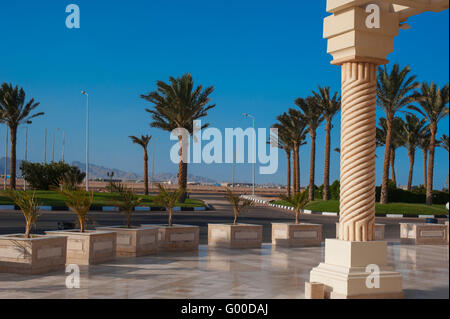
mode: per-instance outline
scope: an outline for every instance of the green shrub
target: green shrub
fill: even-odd
[[[40,190],[48,190],[52,188],[58,187],[66,174],[75,175],[70,177],[70,178],[75,180],[71,181],[72,185],[80,180],[79,179],[83,180],[84,176],[78,169],[78,168],[63,162],[39,163],[35,163],[23,161],[20,167],[23,176],[33,189]],[[83,178],[80,177],[83,175]]]
[[[417,187],[410,191],[405,190],[393,187],[388,185],[388,201],[391,202],[414,203],[418,204],[422,204],[426,203],[426,189],[421,187]],[[432,192],[433,204],[438,204],[443,205],[449,202],[449,192],[435,191]],[[376,187],[376,201],[379,202],[380,198],[381,191],[381,187]]]

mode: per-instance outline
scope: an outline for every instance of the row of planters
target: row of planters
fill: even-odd
[[[46,235],[35,235],[30,233],[38,217],[39,203],[32,192],[8,191],[6,193],[22,211],[26,221],[25,234],[15,234],[0,236],[0,272],[6,272],[26,274],[40,274],[62,269],[68,264],[89,265],[107,262],[118,256],[134,257],[154,254],[158,251],[184,251],[197,250],[199,242],[199,226],[174,225],[172,219],[174,208],[183,191],[179,190],[170,192],[160,184],[159,195],[154,199],[158,204],[166,208],[169,214],[168,225],[150,225],[132,226],[131,219],[135,207],[142,201],[133,190],[119,183],[116,190],[118,195],[114,203],[126,217],[125,226],[99,227],[94,230],[86,229],[88,213],[93,202],[93,194],[80,190],[58,190],[66,199],[66,204],[77,215],[79,230],[46,231]],[[232,205],[234,212],[234,222],[229,224],[208,224],[208,245],[213,246],[236,248],[259,248],[262,243],[262,225],[238,224],[239,213],[251,206],[252,202],[244,199],[227,189],[227,198]],[[293,247],[297,246],[320,245],[322,240],[322,225],[300,224],[298,218],[300,212],[307,202],[307,194],[305,192],[285,200],[290,200],[296,211],[296,222],[291,224],[274,223],[272,227],[272,241],[274,245]]]

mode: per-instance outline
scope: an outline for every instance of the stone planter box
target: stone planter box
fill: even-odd
[[[245,224],[208,224],[208,245],[211,246],[231,248],[260,248],[262,243],[262,234],[263,226],[259,225]]]
[[[22,234],[14,234],[8,235],[0,236],[0,272],[16,273],[21,274],[41,274],[65,269],[67,239],[63,236],[56,236],[34,235],[28,239],[24,238]]]
[[[189,251],[198,250],[199,240],[199,226],[181,225],[175,225],[170,227],[166,225],[142,225],[142,227],[154,226],[158,228],[158,250],[165,251]]]
[[[385,236],[385,224],[375,224],[375,240],[383,241]],[[336,223],[336,239],[339,239],[339,223]]]
[[[316,246],[320,246],[322,242],[322,225],[316,224],[301,223],[297,224],[293,223],[272,223],[272,245],[284,247],[293,247]]]
[[[47,231],[46,234],[65,236],[67,237],[67,252],[66,263],[68,264],[87,265],[98,264],[109,261],[114,259],[116,255],[116,242],[117,232],[103,231],[98,230],[94,231],[88,230],[84,233],[80,233],[79,230],[64,230],[62,231]]]
[[[447,245],[447,234],[446,225],[440,224],[420,224],[404,223],[400,223],[400,232],[401,242],[406,244],[427,245]]]
[[[99,227],[98,230],[113,231],[117,233],[116,246],[116,256],[127,257],[134,257],[150,255],[157,252],[158,242],[158,227],[136,227],[128,228],[121,226],[113,226],[111,227]]]

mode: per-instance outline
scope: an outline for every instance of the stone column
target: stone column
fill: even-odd
[[[342,64],[342,95],[341,128],[340,195],[340,202],[339,239],[353,241],[370,241],[375,239],[374,225],[375,221],[375,161],[376,139],[376,79],[377,65],[373,63],[353,60]]]
[[[387,241],[375,241],[374,229],[375,213],[375,165],[376,131],[376,80],[377,65],[387,64],[386,56],[393,51],[393,40],[402,24],[411,16],[429,10],[437,12],[448,8],[448,0],[419,1],[407,0],[327,0],[327,11],[332,14],[324,19],[324,36],[328,41],[327,52],[333,56],[332,64],[340,65],[342,69],[341,155],[341,185],[339,238],[325,240],[325,260],[310,272],[310,284],[305,286],[311,290],[317,287],[316,293],[309,293],[309,297],[344,298],[403,298],[402,276],[387,264]]]

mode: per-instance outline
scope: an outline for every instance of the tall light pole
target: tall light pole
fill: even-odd
[[[156,144],[155,141],[158,140],[157,136],[154,140],[153,144],[152,161],[152,167],[151,178],[150,189],[154,188],[153,187],[154,175],[154,171],[155,155],[155,148]]]
[[[89,155],[88,157],[89,151],[89,143],[88,145],[89,139],[89,131],[88,127],[89,123],[89,97],[87,92],[85,91],[81,91],[81,94],[86,95],[86,191],[90,190],[89,189],[89,163],[88,165],[89,159]]]
[[[52,151],[52,162],[54,162],[55,150],[55,135],[58,130],[59,132],[59,128],[58,127],[54,133],[53,131],[53,136]]]
[[[5,149],[5,159],[4,176],[4,188],[6,191],[7,179],[7,164],[8,146],[8,133],[9,133],[8,129],[8,125],[6,124],[5,123],[6,131]]]
[[[27,124],[26,126],[25,143],[25,150],[24,159],[26,163],[27,161],[27,157],[28,151],[27,153],[28,139],[28,125],[32,123],[32,121],[27,121],[26,124]],[[22,173],[24,186],[24,190],[26,190],[26,182],[25,178]]]
[[[252,173],[252,178],[253,182],[252,189],[252,195],[255,195],[255,172],[256,154],[256,141],[255,122],[255,117],[252,115],[247,113],[243,113],[244,116],[247,117],[251,118],[253,123],[253,148],[252,152],[253,154]]]
[[[44,139],[44,163],[46,163],[46,156],[47,140],[47,128],[45,128]]]
[[[62,149],[62,161],[64,164],[65,159],[64,157],[65,153],[64,155],[65,151],[65,141],[66,133],[67,132],[63,131]]]

